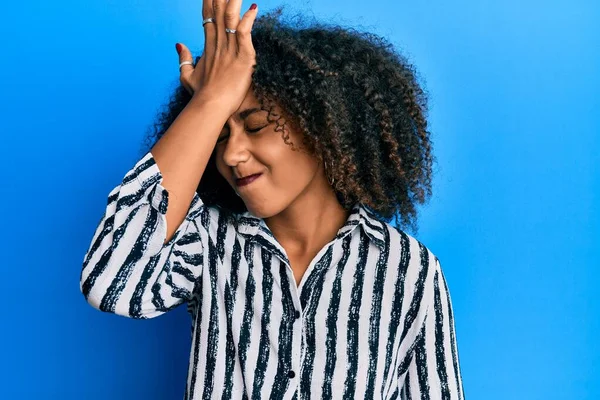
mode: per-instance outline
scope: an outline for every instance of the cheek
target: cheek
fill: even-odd
[[[230,179],[229,174],[231,174],[230,169],[226,164],[224,161],[222,157],[222,152],[215,150],[214,157],[212,161],[219,174],[225,178],[226,179]]]
[[[289,188],[296,188],[300,190],[308,184],[313,178],[316,167],[316,161],[307,155],[307,154],[289,150],[280,154],[275,163],[272,164],[273,178],[277,184]]]

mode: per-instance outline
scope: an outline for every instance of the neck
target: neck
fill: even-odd
[[[345,223],[349,217],[350,211],[344,209],[335,196],[335,192],[331,189],[325,196],[313,196],[299,197],[283,211],[276,215],[265,219],[265,222],[279,243],[285,248],[288,255],[302,256],[312,254],[334,238],[338,231]]]

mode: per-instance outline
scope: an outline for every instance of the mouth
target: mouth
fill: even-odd
[[[235,180],[236,184],[238,187],[245,186],[253,182],[263,174],[261,173],[257,173],[259,174],[255,174],[244,177],[245,178],[240,178]]]

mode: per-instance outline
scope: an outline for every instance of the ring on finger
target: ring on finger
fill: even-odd
[[[236,29],[225,28],[225,31],[228,33],[236,33]]]
[[[184,61],[179,64],[179,68],[180,70],[182,66],[185,65],[192,65],[193,67],[193,62],[191,61]]]
[[[211,17],[208,18],[204,19],[203,20],[202,24],[203,26],[207,23],[213,23],[215,22],[215,18]]]

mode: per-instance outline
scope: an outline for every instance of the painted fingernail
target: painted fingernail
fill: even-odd
[[[257,4],[256,3],[252,3],[251,7],[250,5],[250,10],[253,10],[257,8]]]
[[[176,43],[176,50],[178,54],[180,53],[182,48],[181,45],[182,44]]]

